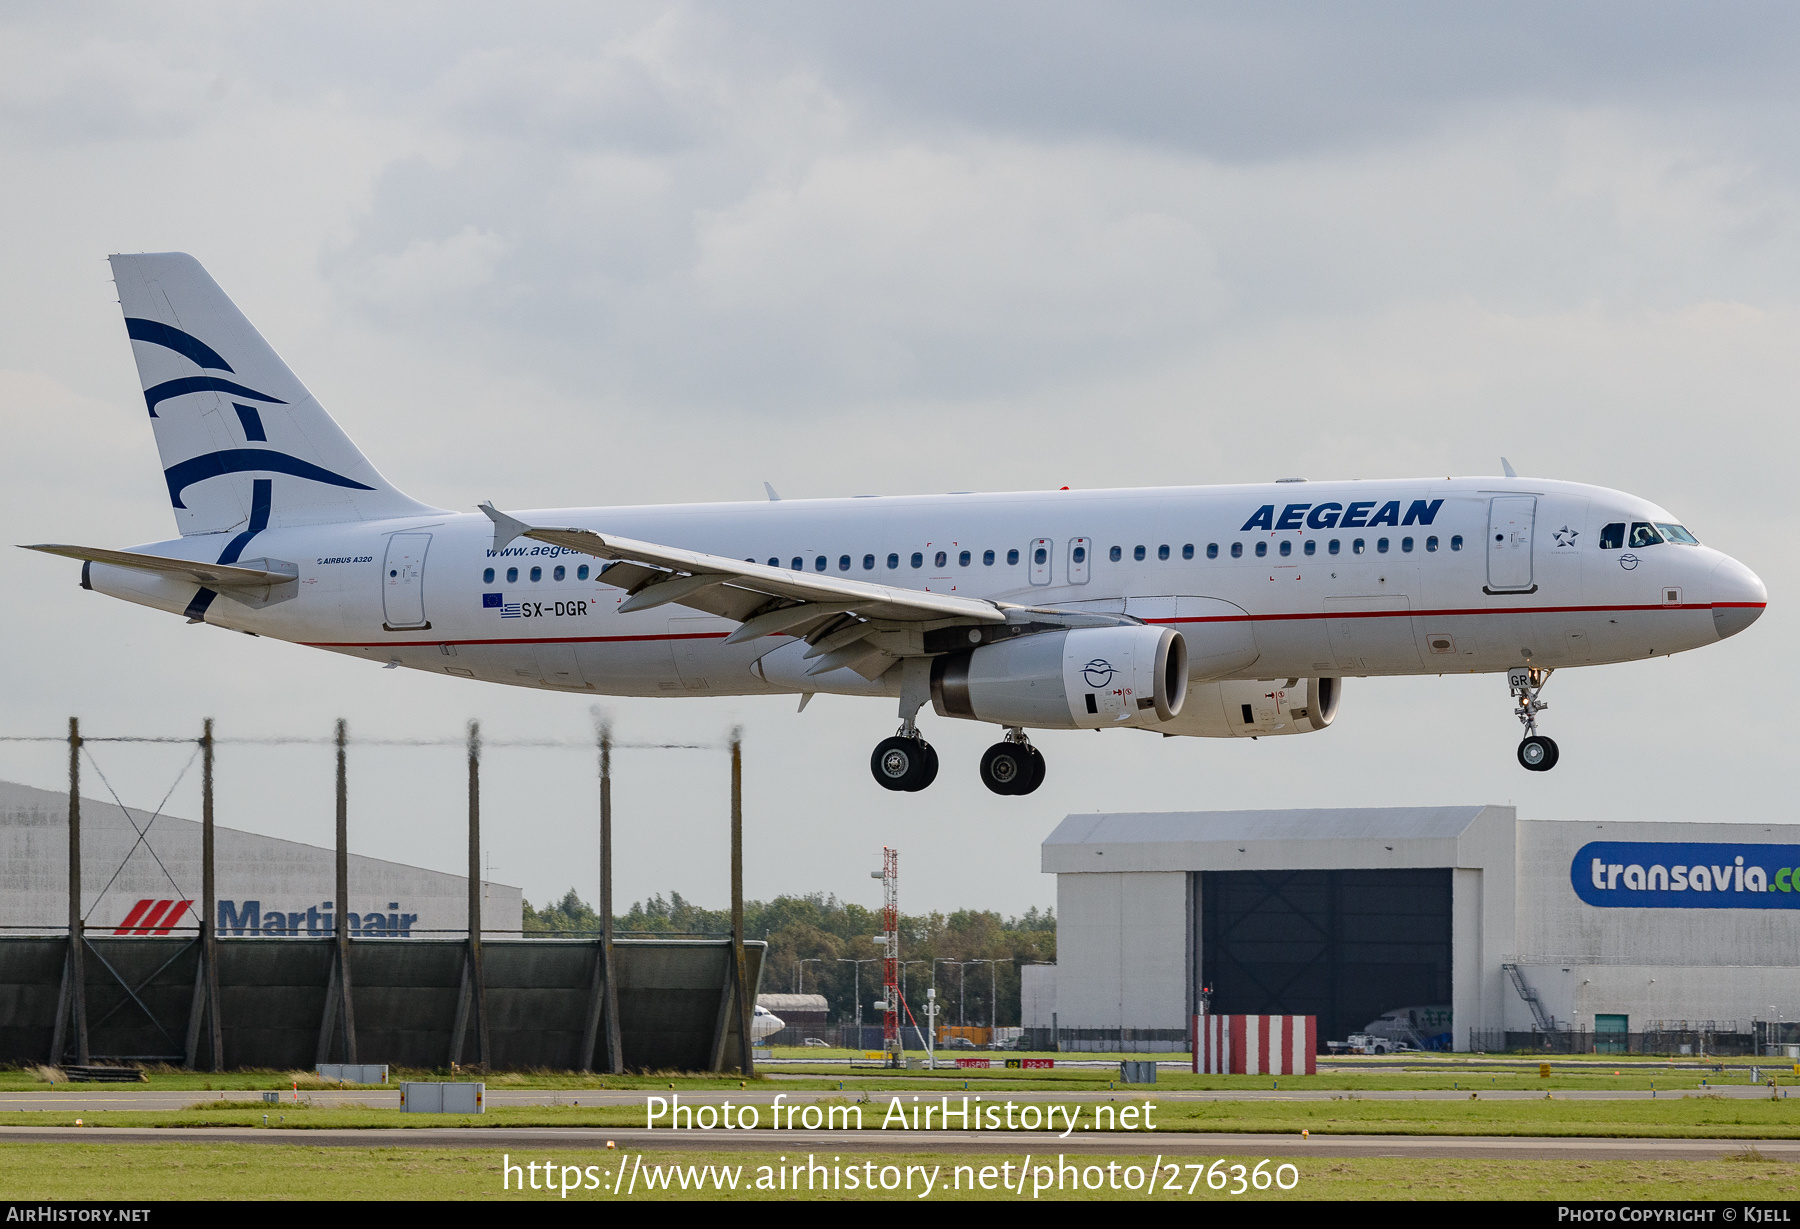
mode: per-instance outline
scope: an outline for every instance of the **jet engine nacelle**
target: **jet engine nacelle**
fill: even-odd
[[[1140,625],[1121,625],[1039,633],[934,659],[930,686],[934,710],[941,716],[1035,728],[1151,727],[1175,718],[1182,712],[1188,689],[1188,661],[1185,640],[1171,628]]]
[[[1234,680],[1193,685],[1179,718],[1156,727],[1159,731],[1172,735],[1203,737],[1256,737],[1313,732],[1327,728],[1335,718],[1341,693],[1341,678],[1308,678],[1268,680]]]

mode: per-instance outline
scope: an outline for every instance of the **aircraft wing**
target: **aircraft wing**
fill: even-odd
[[[232,565],[193,561],[128,551],[60,544],[35,544],[21,548],[92,562],[97,562],[151,571],[179,574],[213,588],[248,587],[264,587],[297,579],[297,570],[287,572]]]
[[[880,624],[961,623],[1006,623],[1005,609],[987,600],[887,586],[841,577],[795,571],[574,528],[530,526],[484,503],[480,509],[494,521],[496,551],[520,536],[612,562],[604,571],[606,583],[626,589],[629,596],[619,605],[622,614],[674,602],[743,623],[727,643],[779,633],[801,636],[830,629],[818,671],[844,665],[873,667],[866,659],[882,652],[869,640]],[[867,635],[850,635],[860,619]]]

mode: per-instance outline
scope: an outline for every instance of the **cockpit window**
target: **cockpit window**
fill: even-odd
[[[1655,524],[1667,540],[1672,542],[1693,545],[1699,545],[1697,540],[1684,526],[1660,522]]]
[[[1622,522],[1606,524],[1601,531],[1599,543],[1600,549],[1607,550],[1622,549],[1626,530],[1626,524]]]
[[[1629,539],[1629,544],[1632,549],[1638,549],[1662,543],[1664,539],[1653,524],[1642,522],[1632,523]]]

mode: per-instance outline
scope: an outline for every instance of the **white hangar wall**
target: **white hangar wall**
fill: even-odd
[[[90,933],[110,934],[137,911],[140,921],[160,902],[190,900],[200,908],[202,823],[193,820],[122,811],[114,802],[82,799],[83,909]],[[335,907],[335,851],[215,825],[215,872],[221,934],[252,933],[279,937],[329,934]],[[68,920],[68,795],[0,781],[0,921],[0,934],[61,933]],[[466,877],[351,854],[348,858],[354,933],[410,935],[462,931],[468,922]],[[517,933],[522,925],[523,900],[518,886],[485,883],[482,910],[484,934]],[[185,913],[176,924],[191,928],[194,915]],[[150,830],[140,843],[137,832],[148,824]]]
[[[1754,1019],[1800,1020],[1800,893],[1780,891],[1773,883],[1778,871],[1800,865],[1800,825],[1759,823],[1577,822],[1528,821],[1519,823],[1520,905],[1514,963],[1557,1023],[1592,1029],[1595,1015],[1627,1015],[1632,1032],[1652,1021],[1738,1021],[1745,1030]],[[1573,883],[1576,874],[1592,875],[1592,855],[1581,856],[1594,843],[1649,846],[1633,852],[1632,861],[1646,867],[1714,863],[1735,869],[1738,857],[1763,868],[1766,890],[1691,891],[1662,894],[1628,888],[1614,875],[1612,886],[1589,894],[1610,903],[1600,907],[1582,899]],[[1528,1006],[1514,994],[1507,1004],[1505,1028],[1525,1031],[1533,1022]],[[1609,856],[1602,865],[1622,865]]]

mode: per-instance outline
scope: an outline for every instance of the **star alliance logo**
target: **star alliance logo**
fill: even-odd
[[[1565,524],[1562,528],[1554,532],[1555,545],[1559,548],[1566,547],[1572,547],[1576,545],[1576,539],[1579,535],[1578,531],[1573,530]]]

